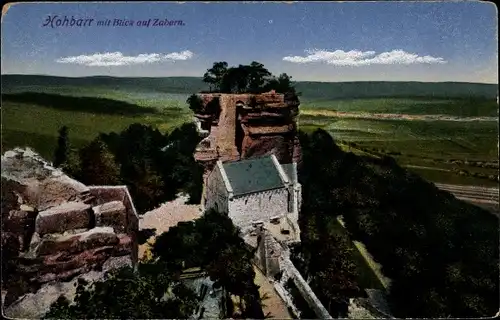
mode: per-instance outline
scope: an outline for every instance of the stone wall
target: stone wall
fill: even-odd
[[[7,281],[2,281],[2,290],[7,291],[2,307],[8,317],[40,317],[58,297],[58,293],[71,295],[72,290],[67,290],[65,283],[73,282],[75,278],[97,272],[102,276],[108,270],[127,265],[135,268],[137,261],[137,245],[138,217],[127,189],[123,186],[88,187],[73,179],[53,167],[30,150],[16,149],[2,156],[2,255],[5,249],[9,249],[11,266],[7,271]]]
[[[289,278],[291,278],[295,284],[301,295],[306,301],[311,309],[315,312],[316,316],[320,319],[333,319],[326,309],[305,280],[300,273],[295,267],[288,257],[283,257],[280,261],[280,267],[282,268],[283,272],[288,274]]]
[[[284,285],[288,279],[292,280],[302,296],[309,306],[316,314],[319,319],[332,319],[328,312],[321,302],[289,258],[290,254],[286,244],[281,243],[274,238],[271,232],[261,226],[257,226],[254,233],[257,237],[257,241],[254,262],[256,266],[266,274],[268,278],[275,282],[275,286],[278,292],[283,298],[290,308],[295,309],[290,294],[285,290]],[[249,236],[245,236],[245,242],[252,246],[252,242]]]
[[[254,222],[259,221],[267,222],[273,217],[287,214],[288,208],[288,189],[282,188],[239,196],[235,196],[232,201],[229,202],[229,215],[235,225],[243,228],[250,225]]]
[[[96,226],[112,226],[116,232],[124,232],[131,238],[132,246],[131,258],[135,266],[138,261],[138,243],[139,217],[130,194],[128,190],[127,186],[89,186],[90,195],[93,197],[93,205],[102,209],[103,206],[108,206],[108,210],[110,210],[109,206],[113,205],[119,208],[121,213],[124,208],[124,216],[111,215],[110,218],[116,220],[111,220],[106,217],[100,220],[97,212],[95,210],[96,218]]]
[[[218,166],[211,172],[209,177],[205,185],[205,193],[203,197],[202,202],[203,207],[207,209],[211,208],[215,208],[220,212],[228,212],[228,207],[229,195],[226,189],[225,184],[220,170]]]

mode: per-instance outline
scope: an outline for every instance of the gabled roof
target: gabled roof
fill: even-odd
[[[274,160],[272,156],[267,156],[258,158],[223,163],[222,166],[233,190],[233,195],[239,195],[285,187],[287,177],[285,177],[285,182],[280,172],[279,164]]]

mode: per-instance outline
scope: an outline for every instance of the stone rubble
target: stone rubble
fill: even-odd
[[[106,271],[128,265],[132,267],[136,267],[138,250],[137,237],[139,219],[126,186],[86,186],[66,175],[60,170],[55,168],[32,150],[16,148],[2,155],[2,249],[7,248],[14,253],[16,271],[8,277],[22,282],[8,281],[2,283],[2,308],[5,315],[14,318],[40,318],[61,293],[71,300],[74,295],[74,283],[78,277],[102,279]]]

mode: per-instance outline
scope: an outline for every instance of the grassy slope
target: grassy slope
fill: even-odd
[[[331,110],[349,112],[394,113],[416,115],[424,115],[439,114],[466,117],[477,117],[481,116],[488,117],[496,117],[498,108],[495,99],[477,98],[447,98],[399,97],[397,98],[366,98],[344,99],[321,101],[306,101],[301,104],[301,109],[315,110]]]
[[[457,116],[496,116],[498,112],[497,104],[491,97],[496,96],[497,85],[458,83],[376,82],[323,83],[315,82],[297,82],[296,87],[301,92],[302,110],[312,111],[300,117],[300,129],[308,131],[321,127],[331,132],[337,140],[355,141],[362,147],[387,152],[401,152],[397,160],[405,164],[450,169],[448,164],[429,163],[428,158],[453,159],[463,159],[489,161],[497,159],[497,139],[498,127],[496,122],[438,122],[353,119],[341,119],[328,116],[313,116],[309,113],[319,110],[360,111],[380,113],[431,114],[445,114]],[[71,141],[76,145],[80,145],[94,138],[98,132],[119,131],[135,122],[151,124],[165,131],[191,118],[185,102],[187,95],[206,88],[200,78],[188,77],[153,78],[131,78],[97,77],[70,78],[24,75],[2,75],[2,93],[39,92],[80,97],[96,97],[122,101],[142,107],[155,108],[159,113],[130,115],[99,114],[58,110],[46,105],[42,106],[36,101],[22,103],[2,100],[2,149],[24,144],[36,146],[45,156],[52,155],[59,126],[66,125],[70,127]],[[454,173],[424,169],[411,169],[435,180],[442,182],[453,182],[471,184],[481,184],[482,180],[474,178],[456,177]],[[463,168],[473,172],[496,173],[493,169]]]
[[[496,158],[498,124],[492,121],[478,122],[434,121],[379,120],[363,119],[346,119],[327,117],[319,119],[308,117],[300,117],[300,128],[309,127],[321,127],[331,133],[338,140],[355,141],[362,145],[373,145],[389,151],[398,151],[404,154],[413,155],[425,154],[431,157],[446,157],[471,158],[492,159]]]
[[[417,96],[424,97],[467,97],[471,96],[493,98],[497,97],[497,85],[489,84],[446,82],[433,83],[411,82],[384,82],[369,81],[365,82],[339,82],[335,83],[323,82],[296,82],[296,88],[302,95],[304,102],[314,100],[329,100],[350,98],[399,97]],[[60,86],[115,88],[130,88],[143,91],[152,91],[189,94],[204,89],[208,89],[201,78],[193,77],[138,78],[123,78],[102,76],[74,78],[32,75],[2,75],[2,90],[9,90],[14,87],[29,86],[55,87]]]
[[[125,89],[134,91],[147,92],[181,93],[186,94],[203,90],[208,89],[206,85],[203,83],[201,78],[189,77],[145,78],[147,77],[135,78],[125,78],[101,76],[72,78],[68,77],[59,77],[35,75],[2,75],[2,92],[8,92],[25,88],[45,88],[49,87],[54,88],[68,88],[66,87],[105,89],[105,90],[116,89],[122,90]]]
[[[2,98],[2,151],[17,146],[32,146],[44,156],[51,159],[57,141],[57,130],[62,126],[68,126],[70,130],[70,141],[74,147],[79,147],[95,138],[101,132],[120,132],[132,123],[141,123],[150,124],[165,132],[187,121],[191,117],[184,103],[177,100],[167,99],[162,100],[148,99],[142,99],[135,105],[129,105],[130,108],[138,109],[132,113],[114,114],[105,109],[106,112],[96,112],[96,106],[92,105],[92,110],[83,110],[79,111],[67,110],[58,106],[34,101],[6,101]],[[79,98],[70,98],[64,101],[71,105],[76,102],[80,103]],[[124,92],[120,97],[122,101],[135,101],[127,98]],[[152,109],[157,112],[145,112]],[[144,112],[140,112],[142,108]]]
[[[296,82],[297,91],[302,93],[305,103],[309,100],[330,100],[352,98],[410,97],[445,97],[449,98],[454,97],[468,97],[472,96],[490,98],[496,98],[497,94],[498,86],[493,84],[464,83],[454,82],[438,82],[434,83],[416,82],[389,82],[368,81],[364,82],[339,82],[335,83],[321,82]]]

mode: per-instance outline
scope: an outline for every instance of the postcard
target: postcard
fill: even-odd
[[[40,318],[202,319],[465,318],[491,317],[499,312],[499,268],[498,15],[494,3],[478,1],[374,1],[332,2],[54,2],[8,3],[2,8],[1,89],[2,219],[2,316],[13,319]]]

